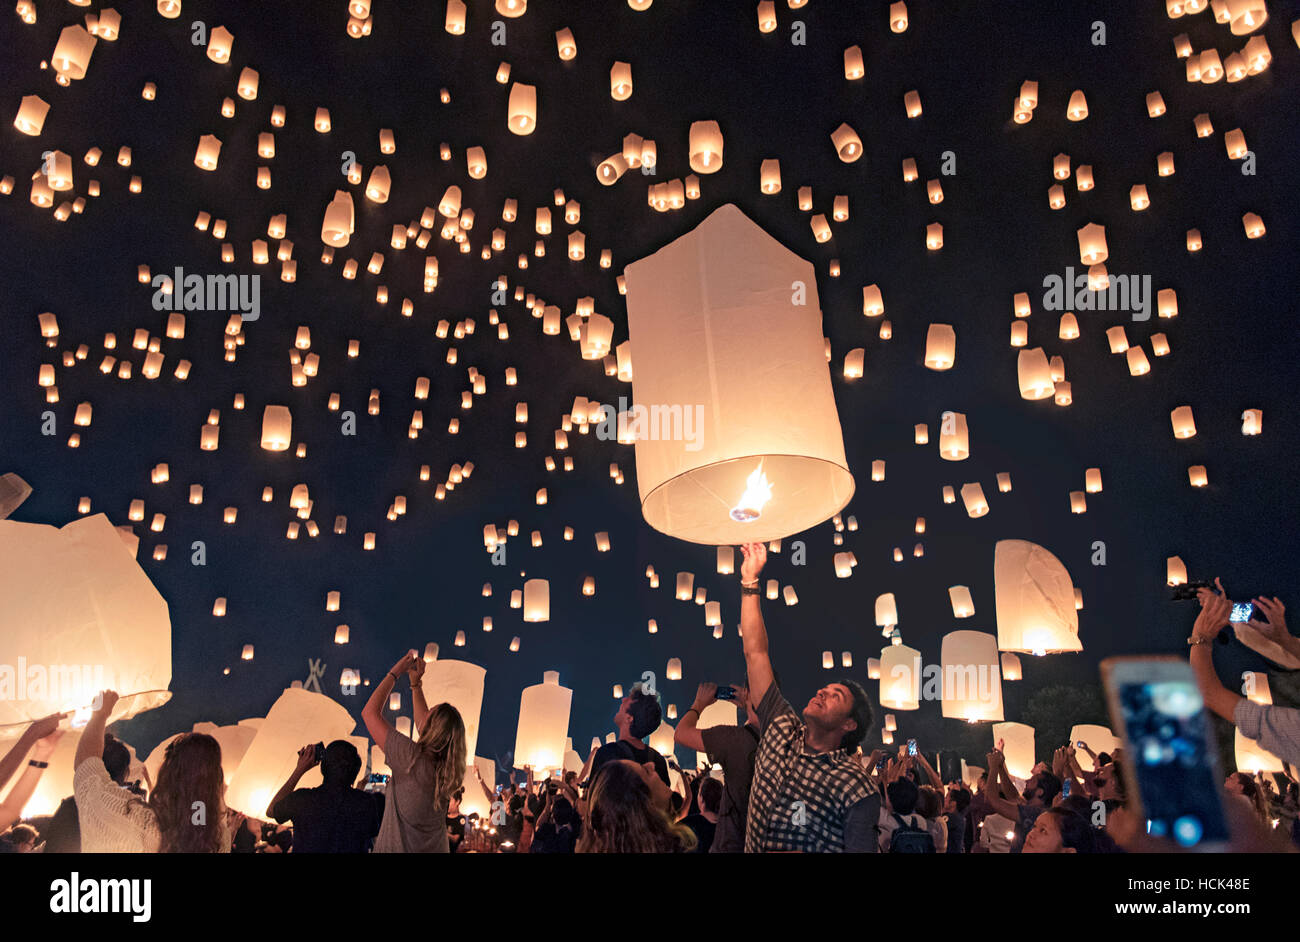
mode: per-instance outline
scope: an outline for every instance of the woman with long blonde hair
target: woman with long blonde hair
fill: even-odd
[[[402,657],[375,688],[361,715],[368,731],[383,753],[393,774],[385,793],[384,817],[372,851],[376,853],[448,853],[447,812],[451,795],[462,786],[468,760],[464,721],[455,707],[444,702],[428,709],[421,686],[425,662],[412,650]],[[400,674],[406,673],[410,684],[417,740],[413,740],[397,731],[383,716],[383,709]]]
[[[605,764],[596,775],[589,797],[585,824],[576,848],[576,853],[677,853],[693,850],[696,844],[695,834],[687,827],[672,821],[669,814],[671,792],[659,776],[652,763],[640,765],[630,760],[618,760]]]

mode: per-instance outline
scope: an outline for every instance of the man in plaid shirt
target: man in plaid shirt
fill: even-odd
[[[744,852],[876,852],[881,795],[854,752],[872,723],[872,709],[864,691],[854,680],[843,680],[821,688],[805,707],[802,719],[774,684],[766,633],[759,602],[759,575],[767,558],[764,543],[743,545],[741,628],[751,694],[758,705],[761,732],[751,789]]]

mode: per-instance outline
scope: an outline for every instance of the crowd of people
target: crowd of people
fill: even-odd
[[[944,781],[921,751],[900,747],[897,755],[859,748],[873,725],[872,707],[862,686],[848,677],[824,686],[798,712],[783,695],[770,661],[758,580],[767,555],[763,543],[743,546],[741,624],[747,685],[724,688],[704,682],[674,731],[676,744],[709,757],[702,770],[683,769],[646,742],[662,719],[657,695],[636,685],[619,704],[616,739],[593,749],[582,770],[538,777],[530,767],[501,787],[476,778],[491,813],[462,814],[467,757],[465,723],[453,705],[427,705],[421,688],[424,661],[408,651],[376,686],[361,714],[370,737],[384,752],[392,775],[381,791],[357,786],[363,759],[348,740],[303,746],[294,769],[258,819],[226,808],[220,745],[206,733],[185,733],[170,743],[152,788],[129,781],[130,753],[105,727],[118,697],[104,691],[76,749],[73,793],[48,820],[19,821],[61,733],[58,714],[33,722],[0,762],[0,789],[27,763],[0,806],[0,849],[8,852],[607,853],[861,852],[866,853],[1112,853],[1172,849],[1147,833],[1132,805],[1122,754],[1093,753],[1085,743],[1065,743],[1023,781],[1011,775],[1000,747],[988,753],[978,782]],[[1190,660],[1206,705],[1285,762],[1285,777],[1233,772],[1224,783],[1223,805],[1234,850],[1287,850],[1300,842],[1300,788],[1291,766],[1300,761],[1300,709],[1257,704],[1223,687],[1213,668],[1211,643],[1228,624],[1231,604],[1220,590],[1200,589],[1201,607],[1189,640]],[[1300,641],[1286,630],[1284,605],[1277,599],[1254,600],[1265,620],[1252,623],[1275,644],[1300,656]],[[384,705],[404,674],[411,688],[414,737],[399,732],[384,715]],[[699,717],[723,693],[745,709],[744,725],[698,728]],[[301,777],[319,764],[322,784],[299,789]]]

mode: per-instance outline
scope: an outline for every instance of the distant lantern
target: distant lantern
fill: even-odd
[[[1166,106],[1160,91],[1150,92],[1146,97],[1146,101],[1149,117],[1155,118],[1166,114]]]
[[[610,72],[610,96],[617,101],[624,101],[631,97],[633,90],[633,84],[631,66],[629,62],[615,61]]]
[[[950,369],[955,364],[955,330],[950,324],[930,324],[927,332],[924,364],[927,368],[938,371]]]
[[[1067,111],[1066,115],[1068,120],[1077,122],[1085,119],[1088,115],[1088,107],[1085,95],[1082,90],[1075,90],[1071,95],[1067,107]]]
[[[1242,434],[1247,436],[1260,435],[1262,430],[1262,410],[1258,409],[1247,409],[1242,414]]]
[[[514,83],[511,87],[508,103],[508,129],[516,135],[529,135],[535,130],[537,121],[537,101],[536,86],[519,83]]]
[[[1080,192],[1091,191],[1094,187],[1094,180],[1091,165],[1080,165],[1075,172],[1076,186]]]
[[[846,163],[853,163],[862,156],[863,146],[858,134],[846,123],[842,123],[831,135],[831,139],[841,160]]]
[[[444,24],[445,31],[452,35],[464,35],[466,27],[466,4],[461,0],[448,0]],[[449,96],[445,96],[444,103],[449,100]]]
[[[691,124],[689,132],[689,166],[697,173],[713,173],[721,168],[723,160],[723,137],[718,121],[696,121]]]
[[[1178,312],[1178,308],[1176,292],[1172,289],[1162,289],[1157,292],[1157,312],[1159,317],[1164,318],[1172,318],[1177,316]]]
[[[975,611],[970,591],[967,586],[958,585],[949,587],[949,595],[954,617],[963,618],[974,616]]]
[[[874,604],[875,622],[878,627],[888,627],[897,625],[899,620],[896,601],[893,593],[885,593],[877,597]]]
[[[969,434],[965,414],[945,411],[941,416],[939,450],[941,458],[951,461],[966,459],[969,455]]]
[[[557,53],[560,59],[566,61],[570,61],[576,57],[576,42],[573,36],[572,31],[568,28],[564,28],[556,32]]]
[[[1245,232],[1248,239],[1256,239],[1262,237],[1265,233],[1265,227],[1261,217],[1257,214],[1252,212],[1248,212],[1243,215],[1242,220]]]
[[[259,83],[259,72],[246,66],[240,73],[237,85],[237,95],[246,100],[253,100],[257,98]]]
[[[1186,247],[1188,252],[1196,252],[1201,250],[1203,243],[1200,231],[1197,229],[1189,229],[1186,234]]]
[[[854,348],[847,353],[845,357],[843,373],[846,379],[851,379],[862,378],[864,371],[864,360],[865,352],[864,348]]]
[[[1084,492],[1080,491],[1072,491],[1069,496],[1070,500],[1071,514],[1081,514],[1086,512],[1086,498]]]
[[[876,283],[863,287],[863,316],[872,317],[881,315],[884,311],[884,305],[881,290]]]
[[[1148,208],[1150,204],[1150,200],[1145,185],[1139,184],[1133,186],[1130,191],[1130,204],[1133,211],[1142,211]]]
[[[687,450],[679,440],[638,438],[635,447],[643,516],[654,528],[687,541],[718,545],[774,539],[801,531],[832,516],[846,504],[853,491],[824,353],[813,267],[775,241],[730,204],[714,212],[698,228],[627,269],[629,331],[637,349],[636,390],[638,400],[661,402],[699,402],[722,420],[697,450]],[[717,336],[746,334],[752,338],[744,352],[701,344],[681,347],[682,330],[703,320]],[[798,422],[743,423],[726,420],[728,414],[750,414],[757,404],[769,416],[790,414],[792,389],[798,389]],[[787,286],[796,279],[804,282],[813,293],[806,306],[791,309]],[[740,308],[720,301],[729,293],[723,286],[744,283],[754,301]],[[725,390],[746,388],[744,377],[762,375],[764,381],[738,397]],[[714,378],[725,374],[740,382],[718,385]]]
[[[1166,565],[1167,577],[1166,581],[1169,586],[1173,586],[1186,584],[1187,580],[1187,571],[1184,563],[1179,556],[1167,557]]]
[[[1180,406],[1171,411],[1171,421],[1175,438],[1182,439],[1192,438],[1197,434],[1191,407],[1187,406]]]
[[[921,445],[927,444],[929,440],[928,435],[928,425],[922,423],[914,425],[914,444]]]
[[[1022,667],[1018,654],[1011,652],[1003,652],[1000,659],[1001,667],[1002,679],[1006,681],[1018,681],[1023,679],[1023,674]]]
[[[897,2],[891,3],[889,10],[889,23],[891,31],[897,34],[907,31],[908,25],[908,13],[906,3],[901,0]]]
[[[1012,489],[1010,474],[1006,472],[1001,472],[996,475],[998,488],[999,492],[1004,493],[1010,492]]]
[[[925,242],[926,248],[933,251],[943,248],[943,227],[941,223],[936,222],[927,225]]]
[[[1069,178],[1070,174],[1070,159],[1068,155],[1061,153],[1055,156],[1053,162],[1053,175],[1056,180],[1065,180]]]
[[[1207,486],[1208,482],[1207,472],[1203,465],[1194,465],[1189,467],[1189,480],[1192,487],[1202,487]]]
[[[863,78],[865,74],[865,70],[862,51],[860,46],[854,45],[845,49],[843,54],[844,68],[844,75],[847,80],[855,80]]]
[[[1150,365],[1145,353],[1141,347],[1131,347],[1126,351],[1127,363],[1131,375],[1136,376],[1144,375],[1150,372]]]
[[[1265,0],[1225,0],[1228,16],[1227,23],[1233,35],[1246,35],[1260,28],[1268,20],[1268,15]]]
[[[667,663],[666,672],[666,679],[671,680],[681,680],[682,672],[681,660],[677,658],[670,658]]]
[[[916,118],[922,115],[922,107],[918,92],[913,90],[906,93],[904,97],[905,112],[908,118]]]
[[[974,519],[987,514],[989,509],[980,484],[976,482],[964,484],[961,489],[961,496],[968,515]]]
[[[781,186],[781,178],[779,161],[775,159],[767,159],[762,162],[760,169],[760,190],[765,194],[771,195],[780,192]]]
[[[292,415],[286,406],[267,405],[264,411],[262,428],[261,447],[269,451],[283,451],[289,448],[292,438]]]
[[[1081,264],[1090,265],[1106,262],[1108,256],[1108,251],[1104,227],[1094,223],[1090,223],[1077,230],[1077,234]]]
[[[22,133],[31,136],[37,136],[41,133],[50,105],[37,95],[29,95],[23,97],[17,114],[13,122],[13,126]]]
[[[1020,349],[1017,359],[1017,373],[1021,398],[1032,401],[1049,398],[1053,395],[1054,388],[1049,361],[1041,347]]]
[[[1115,354],[1120,354],[1125,352],[1128,348],[1128,343],[1124,327],[1123,325],[1118,325],[1108,328],[1106,332],[1110,353]]]
[[[1088,468],[1085,473],[1085,491],[1088,493],[1097,493],[1102,491],[1102,481],[1100,469],[1096,468]]]
[[[524,585],[523,612],[523,620],[527,622],[541,622],[549,620],[549,581],[541,579],[532,579],[526,581]]]

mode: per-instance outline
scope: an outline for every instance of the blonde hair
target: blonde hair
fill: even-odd
[[[406,771],[411,772],[421,757],[428,757],[434,766],[434,783],[433,798],[437,804],[448,802],[451,796],[463,783],[467,760],[466,730],[463,720],[458,710],[449,703],[439,703],[431,709],[418,739],[416,753]]]
[[[672,821],[666,813],[654,804],[650,790],[632,762],[614,761],[601,767],[591,788],[586,823],[576,847],[577,853],[671,853],[694,850],[697,840],[690,828]]]

